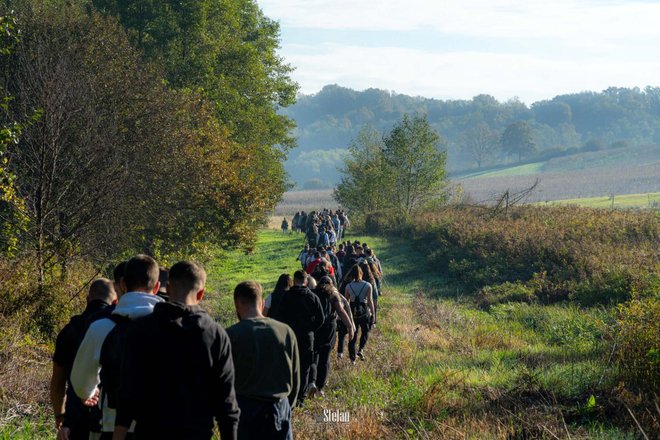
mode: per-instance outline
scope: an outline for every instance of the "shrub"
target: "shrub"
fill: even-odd
[[[618,344],[615,354],[622,371],[629,383],[651,396],[660,394],[660,292],[654,296],[640,299],[634,299],[628,303],[619,306],[616,331],[614,342]]]

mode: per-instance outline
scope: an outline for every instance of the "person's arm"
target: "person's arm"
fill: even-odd
[[[325,315],[321,304],[319,298],[315,295],[313,295],[313,299],[314,303],[313,308],[313,331],[317,331],[324,323],[325,319]]]
[[[288,398],[291,408],[295,407],[297,400],[297,396],[299,392],[300,386],[300,366],[299,353],[297,341],[295,334],[290,328],[288,333],[291,340],[292,352],[292,388],[289,394]]]
[[[371,285],[369,283],[368,288],[367,298],[368,306],[371,312],[371,316],[370,320],[373,322],[375,315],[375,308],[373,300],[373,293]]]
[[[51,403],[55,420],[56,429],[59,429],[62,425],[64,421],[65,406],[66,374],[66,369],[55,361],[53,361],[53,365],[50,386],[50,395]]]
[[[76,355],[71,373],[71,383],[77,396],[84,401],[86,405],[93,404],[94,398],[98,396],[98,386],[100,382],[100,361],[101,349],[106,336],[111,331],[114,326],[114,322],[108,319],[102,319],[93,323],[92,324],[85,335]]]
[[[214,412],[214,416],[220,432],[222,440],[230,439],[237,440],[237,434],[240,411],[237,404],[234,386],[234,369],[229,338],[224,330],[218,326],[216,336],[219,346],[214,365],[214,378],[213,391],[212,395],[216,397]]]
[[[351,319],[349,316],[350,311],[347,312],[344,308],[343,304],[338,297],[334,303],[336,312],[348,331],[349,341],[353,338],[354,331],[354,327]]]

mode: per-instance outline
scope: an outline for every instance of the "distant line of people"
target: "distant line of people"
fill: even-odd
[[[298,256],[302,267],[291,276],[285,273],[280,276],[271,295],[264,301],[261,285],[253,281],[242,282],[234,288],[233,299],[239,322],[225,330],[199,305],[205,293],[206,273],[198,264],[187,261],[178,262],[168,270],[161,267],[150,256],[138,255],[115,266],[113,281],[102,278],[91,283],[84,312],[72,318],[57,336],[51,382],[51,398],[59,440],[188,439],[211,439],[216,425],[222,439],[292,439],[292,408],[303,405],[306,399],[323,394],[330,368],[330,355],[336,343],[338,356],[342,359],[347,336],[351,363],[365,358],[364,350],[372,327],[376,324],[377,299],[382,286],[382,270],[374,252],[364,243],[342,242],[337,251],[334,245],[311,247],[308,243]]]
[[[307,213],[303,211],[297,212],[292,218],[290,224],[286,217],[284,217],[281,224],[282,233],[286,233],[290,227],[292,232],[304,233],[307,241],[312,247],[321,246],[335,245],[344,238],[346,230],[350,227],[350,221],[347,215],[343,210],[339,209],[335,211],[324,209],[318,212],[314,211]]]

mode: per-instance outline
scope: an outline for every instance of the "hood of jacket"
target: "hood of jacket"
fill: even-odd
[[[177,302],[166,302],[156,306],[154,310],[154,316],[158,319],[167,322],[167,325],[179,328],[186,331],[201,332],[209,326],[209,321],[212,321],[206,311],[198,305],[187,305]]]
[[[155,295],[139,292],[127,292],[120,298],[112,314],[114,314],[134,319],[148,315],[152,313],[156,304],[163,302],[163,299]]]

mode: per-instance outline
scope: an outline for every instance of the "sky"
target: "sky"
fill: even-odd
[[[281,56],[296,69],[292,76],[300,85],[300,93],[315,94],[326,84],[336,84],[358,90],[377,88],[410,95],[446,99],[469,99],[479,94],[490,94],[502,102],[515,97],[528,104],[561,94],[585,91],[601,91],[609,87],[631,87],[660,86],[660,1],[586,0],[279,0],[257,0],[266,16],[279,21],[281,28]]]

